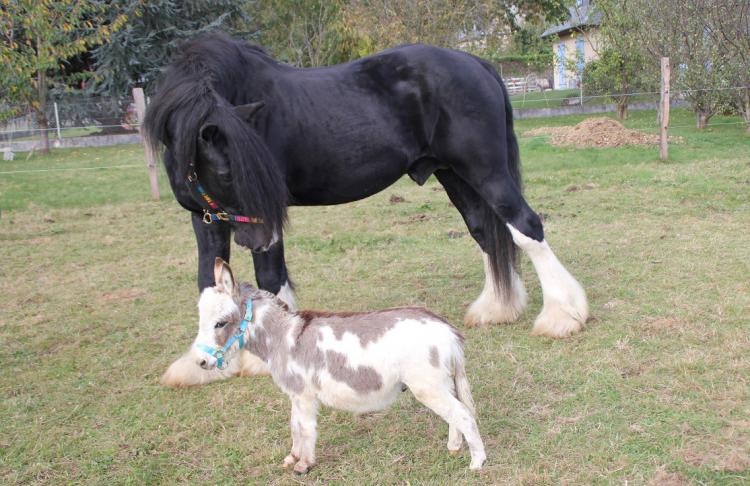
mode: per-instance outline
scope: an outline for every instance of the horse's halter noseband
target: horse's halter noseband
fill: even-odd
[[[203,212],[203,223],[210,224],[217,221],[240,223],[263,224],[263,219],[256,217],[228,214],[214,199],[209,196],[198,180],[197,172],[193,168],[186,178],[186,183],[191,191],[195,191],[199,194],[201,203],[204,207]],[[190,163],[191,167],[194,167],[194,164]]]
[[[239,341],[239,350],[243,349],[245,342],[245,333],[247,330],[249,325],[252,321],[252,307],[253,309],[252,299],[248,298],[246,302],[244,317],[240,324],[238,331],[231,337],[227,341],[225,345],[221,348],[216,348],[199,342],[195,343],[196,347],[214,357],[217,359],[217,368],[221,370],[225,369],[224,362],[224,357],[227,351],[233,346],[235,342]]]

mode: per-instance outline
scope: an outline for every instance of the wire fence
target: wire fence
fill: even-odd
[[[28,106],[18,106],[0,105],[0,114],[4,114],[0,122],[0,143],[38,139],[42,132],[46,132],[50,139],[109,134],[136,133],[138,128],[137,119],[132,99],[124,98],[87,97],[79,96],[52,97],[47,101],[44,113],[47,123],[46,127],[42,126],[39,114]]]
[[[51,141],[77,137],[94,137],[99,135],[136,134],[139,126],[133,99],[125,97],[117,99],[100,97],[62,96],[49,99],[46,110],[47,128],[40,126],[38,115],[27,107],[0,106],[0,114],[10,112],[14,114],[0,119],[0,147],[16,146],[20,143],[38,141],[42,132],[46,132]],[[655,109],[660,93],[656,91],[641,91],[624,93],[586,94],[580,89],[563,90],[540,90],[510,95],[515,114],[522,115],[526,111],[542,108],[550,109],[533,115],[542,117],[576,113],[586,114],[586,107],[602,112],[617,109],[609,105],[619,98],[627,98],[631,105],[640,103],[639,109]],[[671,98],[686,105],[685,98],[697,92],[750,90],[750,86],[724,86],[689,89],[671,89]],[[737,122],[715,121],[709,126],[745,124],[740,117]],[[687,128],[695,125],[670,125],[670,128]],[[655,118],[653,126],[644,128],[656,128],[659,124]],[[571,107],[580,108],[579,111],[566,109]]]

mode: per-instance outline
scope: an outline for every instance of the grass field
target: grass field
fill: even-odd
[[[468,453],[451,457],[446,451],[447,425],[405,393],[390,411],[360,417],[324,409],[319,421],[318,465],[304,478],[279,468],[290,444],[288,399],[266,377],[231,380],[185,391],[161,388],[157,382],[162,372],[191,342],[197,329],[196,252],[188,215],[172,199],[162,176],[163,201],[151,202],[140,146],[54,151],[51,155],[0,163],[0,233],[2,298],[0,304],[0,482],[6,484],[232,484],[397,484],[748,484],[750,470],[750,142],[741,125],[719,125],[700,133],[689,127],[672,130],[685,141],[670,148],[671,161],[659,163],[655,147],[580,150],[550,147],[544,137],[524,138],[523,132],[536,126],[577,123],[582,116],[518,122],[528,201],[546,217],[546,235],[554,251],[588,291],[593,319],[585,332],[563,341],[533,337],[528,333],[541,305],[540,287],[528,259],[522,259],[522,273],[531,301],[520,322],[486,329],[464,329],[469,374],[489,460],[478,475],[468,471]],[[479,252],[439,185],[432,179],[422,188],[405,179],[368,200],[340,207],[293,208],[286,242],[289,263],[302,307],[336,310],[357,310],[408,304],[423,304],[460,325],[465,309],[480,291],[483,278]],[[232,261],[240,279],[253,280],[250,255],[237,251]],[[654,112],[635,112],[627,126],[642,129],[654,126]],[[692,115],[676,109],[673,125],[691,125]],[[404,203],[389,203],[392,194],[404,197]],[[117,165],[112,169],[64,170]],[[464,236],[448,238],[451,229]]]

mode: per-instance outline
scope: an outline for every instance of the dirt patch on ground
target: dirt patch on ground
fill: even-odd
[[[703,467],[722,472],[741,473],[750,470],[750,420],[730,421],[717,439],[716,436],[710,440],[706,437],[696,437],[682,449],[682,457],[689,464],[695,467]]]
[[[689,484],[687,478],[679,472],[668,472],[664,466],[658,468],[653,479],[649,482],[649,486],[683,486]]]
[[[541,127],[525,132],[524,136],[550,135],[550,144],[556,146],[601,147],[617,147],[625,145],[652,145],[660,143],[658,135],[645,133],[640,131],[628,129],[616,120],[606,117],[591,117],[573,126],[551,127]],[[678,137],[670,137],[670,141],[680,141]]]
[[[132,288],[130,289],[125,289],[117,290],[113,292],[105,293],[102,296],[102,300],[106,302],[112,302],[127,301],[135,299],[146,295],[146,291],[142,289],[136,288]]]

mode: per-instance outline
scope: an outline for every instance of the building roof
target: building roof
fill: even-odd
[[[541,36],[543,38],[555,35],[562,35],[573,30],[580,30],[589,27],[601,25],[602,13],[595,8],[588,0],[578,1],[579,5],[569,7],[569,17],[564,23],[553,26],[544,31]]]

